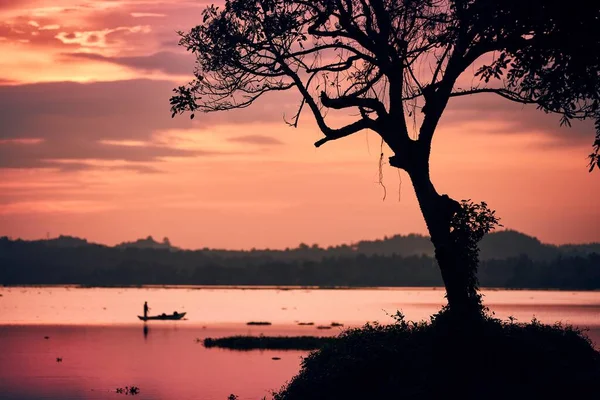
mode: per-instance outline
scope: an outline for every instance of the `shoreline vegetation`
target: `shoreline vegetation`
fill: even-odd
[[[456,322],[444,309],[427,321],[407,322],[401,312],[395,315],[396,323],[388,325],[367,324],[360,328],[347,329],[302,359],[300,372],[278,391],[273,393],[273,400],[393,398],[401,392],[402,398],[442,398],[474,393],[485,398],[528,398],[585,397],[600,390],[600,354],[581,330],[558,323],[551,325],[542,324],[534,318],[531,322],[518,323],[513,320],[503,321],[486,314],[466,324]],[[494,393],[490,392],[490,380],[507,384],[494,385]]]
[[[233,336],[218,338],[205,338],[203,343],[206,348],[219,348],[235,351],[268,350],[287,351],[309,351],[309,355],[302,357],[300,372],[280,389],[272,393],[272,400],[389,398],[393,393],[402,393],[403,398],[440,398],[450,394],[464,394],[468,388],[491,398],[513,398],[517,392],[520,398],[554,398],[559,395],[569,398],[585,397],[600,390],[600,355],[584,331],[562,322],[551,325],[543,324],[534,318],[529,322],[518,322],[514,319],[502,320],[490,316],[487,312],[466,324],[457,321],[444,309],[427,320],[409,323],[400,311],[394,315],[395,323],[389,324],[368,323],[361,327],[349,328],[334,336]],[[510,382],[510,385],[496,385],[493,394],[489,392],[490,376],[497,382]],[[455,360],[450,367],[445,366],[448,360]]]
[[[282,250],[255,250],[243,251],[207,249],[193,251],[176,248],[165,239],[161,244],[150,238],[111,247],[89,243],[84,239],[61,236],[55,239],[33,241],[13,240],[0,236],[0,286],[74,285],[82,287],[160,287],[266,289],[287,290],[397,288],[442,288],[443,285],[428,237],[417,235],[399,236],[326,248],[301,244],[298,248]],[[487,235],[480,244],[482,259],[478,274],[480,286],[485,289],[600,290],[600,244],[590,244],[555,246],[541,243],[536,239],[514,231],[503,231]]]
[[[223,348],[231,350],[249,351],[250,350],[315,350],[320,348],[324,345],[336,340],[336,337],[304,336],[249,336],[238,335],[229,337],[215,338],[205,338],[203,343],[206,348]]]
[[[5,284],[1,283],[0,287],[11,288],[54,288],[87,289],[101,288],[112,289],[171,289],[208,290],[275,290],[282,291],[305,290],[414,290],[446,290],[441,286],[345,286],[325,287],[317,286],[253,285],[185,285],[137,284],[126,285],[124,284],[104,285],[70,284]],[[514,288],[508,287],[480,287],[480,291],[536,291],[593,292],[600,291],[600,288],[584,289],[577,289],[553,287]]]

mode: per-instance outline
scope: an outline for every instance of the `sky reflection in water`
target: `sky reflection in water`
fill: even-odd
[[[304,351],[257,351],[243,352],[204,348],[196,339],[242,334],[293,335],[334,335],[342,329],[318,330],[316,325],[340,322],[348,326],[358,326],[368,321],[392,322],[390,315],[400,308],[410,320],[425,319],[440,308],[444,293],[441,289],[297,290],[264,289],[258,290],[223,289],[105,288],[0,288],[0,340],[3,349],[0,353],[0,391],[2,399],[90,399],[121,398],[115,388],[134,385],[142,389],[137,399],[208,399],[225,400],[230,393],[236,393],[243,399],[257,399],[280,387],[298,371]],[[561,321],[591,328],[589,335],[596,343],[600,343],[600,292],[498,291],[486,291],[486,304],[500,317],[514,316],[519,321],[529,321],[534,315],[543,322]],[[144,324],[136,320],[146,299],[153,314],[187,311],[188,321],[154,321],[147,324],[148,332],[144,334]],[[244,324],[249,321],[271,321],[273,326],[248,327]],[[315,326],[298,326],[296,322],[314,322]]]

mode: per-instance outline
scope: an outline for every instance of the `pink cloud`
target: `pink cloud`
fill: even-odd
[[[256,134],[254,135],[249,135],[233,137],[228,139],[229,141],[234,142],[246,144],[261,145],[280,145],[284,143],[279,140],[270,136]]]
[[[93,53],[66,53],[62,56],[71,61],[88,60],[107,62],[143,71],[160,71],[167,74],[178,75],[190,75],[194,68],[194,58],[187,54],[164,51],[149,55],[135,56],[117,56],[111,57]]]

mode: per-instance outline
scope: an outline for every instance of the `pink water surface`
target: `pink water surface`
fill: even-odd
[[[411,320],[426,319],[444,303],[443,289],[381,289],[319,290],[280,288],[245,289],[223,288],[130,288],[20,287],[0,288],[0,398],[5,399],[89,399],[122,398],[115,388],[134,385],[141,389],[138,399],[205,399],[225,400],[231,392],[243,399],[258,399],[281,386],[298,372],[304,351],[237,351],[203,348],[202,338],[236,335],[335,335],[342,329],[318,330],[317,325],[338,322],[348,326],[359,326],[368,321],[392,322],[390,315],[399,309]],[[559,321],[589,328],[589,337],[600,344],[600,292],[524,291],[486,290],[484,294],[486,303],[499,318],[516,317],[518,321],[528,321],[534,316],[547,324]],[[152,314],[187,312],[185,321],[149,321],[146,334],[143,323],[137,319],[144,301],[148,301]],[[270,321],[272,326],[246,326],[247,321]],[[314,326],[298,326],[297,322],[315,322]]]

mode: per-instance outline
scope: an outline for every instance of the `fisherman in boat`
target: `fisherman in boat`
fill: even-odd
[[[147,301],[145,301],[144,304],[144,318],[147,318],[147,315],[149,308],[147,304]]]

